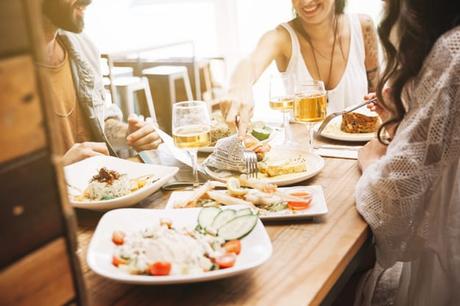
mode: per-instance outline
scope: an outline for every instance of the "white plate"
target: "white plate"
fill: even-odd
[[[331,120],[331,121],[321,133],[321,136],[331,139],[336,140],[342,141],[359,142],[364,142],[369,141],[375,137],[377,133],[349,133],[343,132],[340,128],[342,119],[341,115]],[[315,131],[317,132],[320,124],[315,126]]]
[[[179,228],[186,227],[192,229],[196,226],[196,221],[200,208],[190,208],[186,209],[168,210],[144,209],[119,209],[108,212],[101,218],[92,238],[88,249],[87,258],[87,262],[89,266],[95,273],[115,281],[134,284],[148,284],[153,285],[186,283],[208,281],[232,276],[253,269],[266,261],[270,258],[272,251],[272,247],[270,239],[260,219],[250,234],[241,240],[241,252],[238,256],[234,267],[225,269],[189,275],[150,276],[146,275],[132,275],[115,267],[111,263],[114,246],[111,241],[111,237],[114,230],[120,230],[126,232],[136,231],[151,226],[152,220],[160,218],[168,218],[173,222],[174,226]]]
[[[311,186],[299,186],[295,187],[279,188],[279,190],[284,191],[309,191],[312,195],[312,201],[309,208],[303,210],[293,211],[289,209],[277,212],[269,212],[265,214],[259,214],[261,220],[278,220],[299,219],[312,218],[310,217],[321,216],[327,214],[328,210],[326,202],[324,195],[322,186],[318,185],[313,185]],[[179,201],[183,200],[193,192],[191,191],[177,191],[172,193],[166,205],[166,209],[178,209],[173,205]],[[224,189],[218,192],[226,192]]]
[[[153,175],[159,179],[137,190],[125,196],[109,200],[93,201],[75,201],[72,195],[77,195],[73,188],[68,188],[69,200],[74,207],[95,210],[105,210],[126,207],[136,204],[159,189],[172,177],[177,173],[178,167],[169,167],[157,165],[138,163],[126,160],[108,156],[98,156],[89,158],[68,166],[64,167],[64,170],[67,183],[81,190],[84,190],[93,176],[97,174],[98,170],[102,167],[122,173],[127,174],[129,178],[133,178],[140,177],[144,175]]]
[[[318,174],[324,168],[324,159],[316,154],[306,152],[302,149],[274,147],[268,154],[277,156],[281,156],[284,158],[289,158],[301,155],[306,160],[307,166],[307,171],[296,173],[276,176],[274,177],[268,177],[259,173],[258,178],[266,182],[275,184],[279,186],[285,186],[301,182]],[[221,181],[225,181],[230,177],[237,177],[236,174],[229,172],[217,172],[210,169],[204,165],[204,169],[207,175],[213,179]]]

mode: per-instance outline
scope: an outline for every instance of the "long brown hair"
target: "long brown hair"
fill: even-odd
[[[444,33],[458,25],[460,21],[460,7],[459,0],[385,0],[386,5],[384,17],[378,29],[380,40],[383,47],[386,59],[386,67],[378,83],[377,94],[379,100],[384,102],[382,95],[383,87],[388,83],[391,87],[390,95],[392,102],[387,108],[392,110],[393,115],[391,119],[383,123],[378,132],[379,142],[387,143],[383,136],[386,128],[391,124],[399,124],[406,112],[402,102],[401,95],[404,87],[409,80],[417,76],[421,69],[424,61],[438,38]],[[393,29],[397,31],[397,47],[390,40],[390,35]]]

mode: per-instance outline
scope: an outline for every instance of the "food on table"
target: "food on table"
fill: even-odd
[[[126,233],[116,230],[111,237],[115,247],[112,258],[112,264],[116,267],[131,274],[138,274],[158,276],[195,274],[214,270],[230,268],[234,265],[242,249],[240,240],[251,232],[257,223],[258,217],[250,210],[245,209],[237,210],[229,209],[223,210],[216,207],[202,208],[198,217],[197,224],[194,229],[180,228],[175,228],[171,221],[157,220],[150,227],[136,232]]]
[[[93,176],[82,194],[75,197],[75,201],[92,201],[109,200],[124,196],[141,188],[155,180],[152,176],[145,176],[133,179],[129,179],[126,174],[121,174],[118,172],[104,167],[99,169],[97,174]]]
[[[244,205],[248,206],[248,210],[239,212],[241,214],[249,214],[253,210],[263,215],[271,212],[286,211],[294,211],[306,209],[310,207],[312,201],[312,197],[310,193],[304,190],[298,190],[290,192],[285,192],[278,190],[277,186],[273,184],[268,184],[262,181],[252,178],[250,179],[243,175],[239,178],[230,178],[227,182],[227,190],[223,191],[209,190],[198,199],[194,192],[190,197],[175,204],[174,207],[179,208],[183,208],[182,202],[192,203],[188,200],[193,199],[193,205],[187,207],[194,207],[199,206],[213,208],[217,208],[222,205]],[[216,218],[217,210],[213,212],[211,209],[206,212],[212,215],[205,218],[210,219]],[[220,218],[230,218],[230,212],[220,215]]]
[[[214,146],[218,140],[229,136],[234,133],[229,127],[225,121],[221,113],[219,112],[214,112],[211,116],[211,129],[210,134],[211,146]]]
[[[194,190],[193,195],[189,198],[180,203],[176,203],[176,207],[194,207],[196,206],[196,202],[201,198],[209,191],[214,190],[215,186],[219,184],[219,182],[211,181],[207,181],[206,183]]]
[[[262,122],[254,122],[252,126],[251,135],[255,137],[257,140],[261,141],[265,140],[269,138],[272,132],[272,128],[271,128],[264,123]]]
[[[267,176],[272,177],[287,174],[303,172],[307,170],[307,166],[305,158],[299,155],[299,156],[291,158],[281,158],[272,159],[268,158],[258,163],[258,167],[260,172],[267,175]]]
[[[378,116],[369,116],[359,113],[353,112],[343,114],[342,118],[341,129],[343,132],[352,133],[370,133],[375,132],[378,130],[380,122]]]

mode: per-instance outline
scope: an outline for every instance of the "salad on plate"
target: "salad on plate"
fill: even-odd
[[[257,224],[258,216],[250,209],[242,209],[238,210],[228,209],[223,210],[216,207],[201,208],[198,218],[196,227],[192,229],[176,227],[170,219],[157,219],[151,226],[138,231],[126,232],[116,230],[112,234],[112,242],[114,246],[112,258],[112,265],[129,274],[158,276],[199,274],[210,271],[230,268],[234,266],[242,249],[240,240],[251,232]]]

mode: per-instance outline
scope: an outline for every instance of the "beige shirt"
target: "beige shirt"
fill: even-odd
[[[59,144],[59,153],[64,154],[74,144],[92,140],[92,134],[90,128],[78,102],[76,91],[74,85],[68,53],[65,50],[65,58],[63,62],[57,66],[51,66],[39,65],[46,73],[50,81],[50,92],[52,96],[53,106],[57,124],[61,134],[61,140]]]

